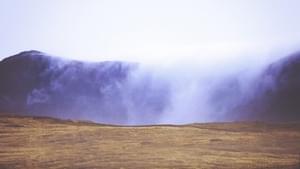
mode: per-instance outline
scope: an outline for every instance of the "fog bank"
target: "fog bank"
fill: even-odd
[[[283,119],[287,121],[292,120],[299,120],[298,109],[297,105],[286,105],[277,108],[281,112],[273,110],[271,105],[278,102],[284,102],[279,98],[284,98],[287,103],[297,98],[284,93],[285,97],[281,97],[287,85],[291,90],[287,92],[300,93],[300,89],[290,87],[298,84],[296,75],[300,74],[300,65],[296,64],[300,57],[297,53],[291,56],[283,52],[275,54],[240,53],[236,56],[228,57],[224,60],[205,59],[201,60],[187,59],[169,63],[167,59],[161,58],[161,64],[151,64],[127,62],[87,62],[62,59],[37,51],[26,51],[0,61],[0,111],[24,115],[48,116],[66,119],[88,120],[101,123],[134,125],[141,124],[178,124],[200,122],[207,122],[249,120],[256,120],[271,121]],[[280,75],[286,77],[284,85],[277,79]],[[286,73],[293,71],[294,75],[285,76]],[[213,57],[204,52],[206,58]],[[290,62],[295,64],[286,64],[286,59]],[[237,56],[241,54],[245,57]]]

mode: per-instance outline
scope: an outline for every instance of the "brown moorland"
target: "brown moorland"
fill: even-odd
[[[87,122],[68,121],[49,118],[35,117],[0,116],[0,169],[21,168],[35,169],[36,168],[47,168],[60,169],[64,168],[81,169],[85,168],[126,169],[136,168],[140,169],[145,168],[155,168],[159,169],[168,168],[193,169],[193,168],[232,169],[256,169],[261,168],[296,169],[300,168],[300,123],[272,123],[250,122],[216,123],[201,124],[175,125],[133,126],[122,126],[104,125]]]

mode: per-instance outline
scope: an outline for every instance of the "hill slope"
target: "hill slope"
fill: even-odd
[[[131,112],[143,112],[143,114],[134,114],[134,117],[141,123],[154,123],[156,115],[154,115],[162,112],[166,101],[165,92],[163,92],[164,86],[156,88],[151,85],[151,77],[145,77],[141,79],[133,84],[129,79],[132,72],[137,70],[139,65],[135,63],[113,61],[99,62],[84,62],[57,58],[38,51],[25,51],[5,59],[0,62],[0,112],[6,112],[23,115],[27,115],[44,116],[68,119],[93,120],[99,122],[105,123],[124,124],[128,123]]]
[[[195,124],[179,126],[151,126],[129,127],[102,125],[91,123],[67,121],[45,118],[2,116],[0,119],[0,168],[32,168],[71,168],[75,169],[84,168],[177,168],[232,168],[236,169],[259,168],[275,168],[282,169],[286,168],[297,169],[300,165],[300,124],[293,124],[235,123]]]
[[[286,122],[300,121],[300,53],[296,53],[266,65],[250,77],[246,78],[247,73],[238,71],[232,75],[214,76],[204,79],[194,71],[190,72],[191,79],[181,84],[178,81],[185,81],[184,76],[176,75],[176,71],[171,69],[169,73],[148,69],[141,64],[122,62],[94,62],[94,63],[69,60],[53,57],[38,51],[26,51],[4,59],[0,63],[0,112],[7,112],[21,115],[54,117],[63,119],[92,120],[99,123],[124,124],[188,123],[195,122],[250,120]]]

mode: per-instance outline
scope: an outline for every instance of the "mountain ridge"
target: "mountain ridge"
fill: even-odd
[[[172,81],[154,79],[153,73],[141,73],[139,64],[135,63],[118,61],[90,62],[62,59],[54,57],[39,51],[31,50],[20,53],[4,59],[0,63],[0,111],[24,115],[48,116],[57,118],[81,120],[90,120],[101,123],[124,124],[159,124],[161,116],[173,106],[171,102],[176,91],[172,91]],[[287,121],[300,120],[300,106],[299,102],[300,98],[300,53],[296,53],[268,64],[251,82],[247,90],[243,91],[240,77],[227,77],[219,79],[220,83],[212,88],[212,94],[207,96],[214,114],[222,110],[222,121],[256,120],[269,121]],[[197,111],[202,112],[203,108],[195,100],[195,107]]]

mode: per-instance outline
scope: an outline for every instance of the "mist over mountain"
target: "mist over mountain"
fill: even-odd
[[[300,119],[300,54],[299,52],[283,58],[267,66],[264,70],[255,80],[255,84],[253,87],[253,93],[251,97],[246,104],[239,105],[243,108],[244,112],[248,112],[248,118],[258,117],[262,120],[287,121],[296,121]]]
[[[85,63],[78,61],[72,61],[59,59],[37,51],[28,51],[6,58],[0,62],[0,111],[25,115],[31,115],[48,116],[62,118],[89,120],[106,123],[116,123],[121,124],[128,123],[132,119],[138,118],[140,123],[153,123],[155,119],[153,115],[162,111],[166,100],[160,89],[154,88],[150,84],[151,78],[150,76],[140,79],[138,84],[134,84],[127,79],[132,79],[131,73],[139,68],[136,63],[114,62]],[[136,113],[132,116],[130,112],[143,112],[142,116]]]
[[[164,74],[159,70],[147,69],[143,64],[124,62],[86,62],[62,59],[37,51],[26,51],[2,60],[0,64],[0,112],[27,115],[47,116],[68,119],[89,120],[102,123],[123,124],[183,123],[217,121],[250,120],[277,121],[291,121],[300,120],[300,103],[300,54],[298,53],[273,62],[264,67],[255,74],[250,75],[245,72],[238,72],[228,75],[218,71],[218,75],[206,76],[193,71],[188,71],[180,75],[174,70]]]

